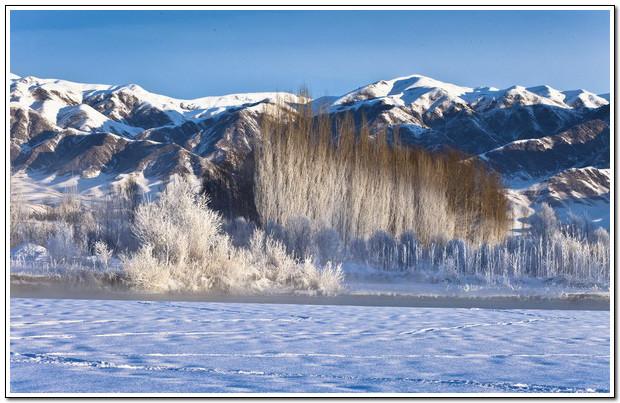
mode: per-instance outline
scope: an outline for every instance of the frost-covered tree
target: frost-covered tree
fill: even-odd
[[[254,230],[247,249],[234,246],[229,235],[224,232],[222,217],[208,207],[208,197],[198,193],[189,181],[180,178],[168,185],[157,201],[141,204],[136,210],[133,229],[140,246],[137,252],[123,259],[123,267],[133,285],[146,290],[203,292],[215,289],[234,293],[296,291],[317,292],[330,294],[338,291],[342,278],[340,268],[329,263],[320,269],[307,260],[300,261],[288,255],[282,243],[267,236],[260,230]]]
[[[93,246],[93,250],[94,254],[98,261],[104,269],[108,269],[109,262],[112,257],[113,252],[112,251],[105,242],[99,240],[95,242]]]
[[[256,229],[256,226],[253,222],[249,221],[242,217],[238,217],[234,219],[227,221],[224,226],[225,231],[230,235],[233,245],[237,247],[246,247],[249,245],[252,235]]]
[[[337,231],[332,228],[323,228],[318,230],[314,236],[314,240],[319,261],[324,264],[329,261],[334,262],[342,261],[342,242]]]
[[[314,254],[313,245],[313,232],[311,224],[307,218],[299,216],[293,216],[287,220],[284,228],[286,233],[286,244],[291,254],[300,259],[310,258]]]
[[[402,268],[408,268],[413,267],[417,260],[417,256],[419,249],[417,240],[414,233],[410,231],[402,233],[399,239],[399,263]]]
[[[47,241],[46,247],[51,257],[61,263],[67,263],[80,256],[80,251],[74,236],[74,232],[72,227],[69,223],[59,222],[55,227],[51,236]]]
[[[376,265],[381,265],[383,269],[393,269],[397,267],[396,263],[397,255],[397,246],[393,237],[388,233],[384,231],[377,231],[368,239],[368,252],[371,257],[371,262]]]
[[[555,233],[556,233],[559,227],[558,220],[552,207],[546,203],[542,203],[538,211],[531,216],[529,221],[531,227],[531,231],[534,236],[539,236],[546,240],[550,238]]]
[[[361,238],[357,238],[352,240],[348,246],[348,259],[362,263],[368,263],[369,256],[368,247],[365,239]]]

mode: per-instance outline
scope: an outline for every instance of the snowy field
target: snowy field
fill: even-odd
[[[196,392],[235,393],[258,392],[385,392],[389,393],[436,392],[490,392],[499,393],[534,392],[610,392],[610,334],[609,311],[532,310],[510,310],[233,303],[49,299],[13,298],[11,302],[10,321],[10,392]]]

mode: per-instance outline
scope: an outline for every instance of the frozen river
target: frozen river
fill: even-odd
[[[10,350],[10,392],[214,392],[218,393],[277,392],[377,392],[400,393],[425,392],[610,392],[610,311],[435,308],[233,303],[13,298],[11,302]]]

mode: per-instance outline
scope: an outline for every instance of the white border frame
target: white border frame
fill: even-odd
[[[5,7],[5,98],[5,145],[4,162],[5,196],[3,201],[5,209],[5,298],[4,302],[5,314],[5,397],[255,397],[427,397],[521,397],[615,397],[615,221],[615,41],[616,37],[615,16],[615,7],[613,2],[603,1],[601,5],[585,6],[574,0],[568,0],[562,4],[557,0],[546,0],[552,5],[515,5],[499,6],[488,0],[477,1],[478,5],[461,5],[433,0],[427,0],[431,5],[415,6],[401,0],[392,0],[390,6],[364,5],[373,1],[358,0],[362,5],[342,5],[330,6],[330,0],[306,0],[313,5],[292,6],[283,0],[269,1],[269,5],[236,5],[229,0],[219,0],[223,4],[213,6],[201,5],[192,0],[186,0],[182,6],[164,5],[167,1],[155,0],[153,5],[125,4],[84,6],[80,0],[61,0],[59,5],[45,5],[35,1],[20,1],[21,5],[9,5],[10,1],[0,0]],[[610,124],[611,141],[610,156],[611,181],[610,186],[610,234],[611,248],[610,311],[610,392],[577,394],[559,393],[465,393],[459,394],[447,393],[199,393],[10,393],[10,272],[9,268],[10,252],[9,234],[10,172],[10,117],[8,84],[10,80],[10,10],[126,10],[505,10],[610,10]],[[247,0],[242,3],[249,3],[253,0]],[[342,4],[352,2],[343,0]]]

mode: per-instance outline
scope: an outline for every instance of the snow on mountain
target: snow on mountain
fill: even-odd
[[[450,97],[455,98],[459,97],[461,94],[472,91],[472,89],[438,81],[431,78],[420,75],[413,75],[389,80],[382,80],[353,91],[336,100],[332,105],[345,105],[361,101],[378,98],[389,97],[400,99],[403,104],[412,104],[421,96],[430,91],[438,91]]]
[[[242,188],[251,187],[252,163],[253,139],[260,136],[260,119],[266,114],[302,101],[296,94],[270,92],[212,96],[186,100],[152,93],[135,84],[121,86],[77,83],[69,81],[10,75],[11,161],[13,171],[31,172],[32,178],[73,176],[80,188],[114,182],[134,175],[147,183],[163,183],[172,175],[181,173],[208,178],[212,186],[214,205],[229,206],[237,202],[234,198],[245,197]],[[530,206],[547,200],[557,206],[569,204],[587,206],[607,202],[592,192],[585,192],[582,199],[569,192],[572,187],[610,189],[603,175],[581,175],[578,181],[572,169],[609,169],[609,100],[584,90],[561,91],[545,85],[526,87],[516,85],[503,89],[491,87],[466,87],[439,81],[422,75],[412,75],[373,83],[337,97],[327,96],[312,100],[314,113],[324,111],[336,120],[350,113],[358,123],[364,118],[372,128],[399,129],[400,137],[405,143],[433,150],[452,148],[480,158],[502,175],[519,210],[531,212]],[[533,190],[552,178],[554,188],[560,189],[560,183],[567,183],[563,191],[542,193]],[[65,183],[66,179],[54,179],[58,183]]]
[[[464,94],[463,97],[468,101],[472,108],[480,110],[487,110],[493,108],[507,108],[516,105],[526,106],[539,105],[546,105],[564,108],[570,107],[563,102],[564,98],[560,92],[548,86],[541,86],[526,88],[518,85],[504,89],[486,88],[482,89],[478,89],[470,93]]]
[[[545,191],[549,192],[551,196],[560,202],[569,198],[574,199],[590,199],[590,200],[602,198],[609,200],[609,193],[611,174],[611,170],[608,168],[602,169],[594,167],[586,167],[582,168],[574,168],[568,169],[553,177],[546,181],[547,185]],[[591,180],[594,176],[598,180]]]
[[[610,221],[610,191],[611,171],[608,167],[603,169],[589,166],[581,168],[571,168],[563,171],[531,186],[520,193],[527,197],[533,205],[538,205],[543,202],[553,206],[560,218],[566,218],[572,215],[577,215],[588,220],[596,225],[600,225],[609,229]]]
[[[74,106],[67,106],[59,109],[56,115],[57,123],[60,127],[67,128],[73,128],[84,132],[101,131],[108,132],[129,137],[134,137],[143,131],[143,129],[126,125],[122,123],[113,120],[100,113],[88,105],[78,105]]]
[[[565,103],[574,108],[597,108],[601,106],[610,104],[608,100],[583,89],[566,91],[562,92],[566,96]]]
[[[102,117],[95,117],[95,111],[117,121],[130,119],[138,111],[137,115],[157,115],[158,126],[183,124],[187,121],[195,121],[215,116],[230,109],[266,101],[280,99],[286,102],[297,102],[297,96],[292,94],[272,92],[239,94],[205,97],[187,100],[174,98],[152,93],[135,84],[119,86],[85,84],[53,79],[42,79],[30,76],[22,78],[15,77],[11,83],[11,105],[28,107],[41,113],[47,120],[62,127],[59,121],[59,113],[64,107],[85,104],[91,109],[82,109],[82,114],[88,114],[88,118],[103,124]],[[136,130],[129,130],[125,127],[122,131],[135,135]],[[100,125],[88,127],[99,129]]]
[[[178,125],[190,120],[194,121],[212,117],[233,108],[265,101],[274,100],[278,98],[287,101],[294,101],[298,98],[294,94],[273,92],[261,93],[233,94],[222,96],[215,96],[186,100],[177,99],[149,92],[137,85],[131,85],[113,88],[106,90],[87,93],[85,101],[96,106],[100,106],[99,110],[115,119],[121,119],[126,118],[130,107],[139,102],[147,107],[163,112],[169,120],[169,124]]]
[[[606,146],[609,142],[609,126],[607,121],[595,118],[573,126],[569,129],[558,134],[537,138],[518,140],[506,144],[478,156],[507,178],[514,179],[529,180],[537,178],[543,178],[557,173],[564,169],[594,165],[601,167],[609,166],[609,154]]]
[[[526,88],[521,86],[514,86],[504,89],[499,89],[492,87],[485,87],[471,88],[443,82],[427,77],[419,75],[414,75],[390,80],[382,80],[354,90],[335,100],[332,104],[333,109],[353,106],[360,102],[372,100],[377,100],[402,106],[410,106],[422,112],[427,112],[438,106],[436,101],[441,98],[442,110],[457,105],[461,109],[467,107],[477,110],[484,110],[510,107],[516,104],[524,106],[539,105],[548,105],[563,108],[595,108],[608,104],[608,101],[584,90],[562,92],[549,86],[544,85]]]
[[[528,87],[526,90],[530,92],[552,101],[558,104],[562,104],[565,98],[565,94],[558,90],[546,85],[539,85],[541,86]]]
[[[329,107],[337,101],[341,97],[335,96],[325,96],[317,98],[312,100],[313,113],[322,113],[329,109]]]

